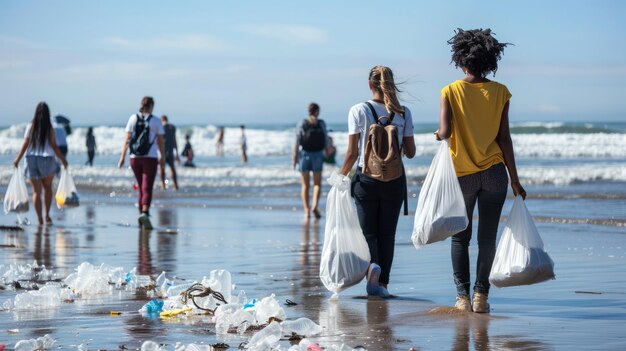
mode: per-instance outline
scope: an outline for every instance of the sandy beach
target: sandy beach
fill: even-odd
[[[511,349],[536,350],[580,349],[617,350],[626,348],[623,326],[626,319],[626,283],[623,277],[626,249],[624,227],[592,224],[537,222],[547,250],[555,262],[556,280],[532,286],[499,289],[491,287],[491,314],[458,314],[453,311],[454,294],[449,257],[449,240],[416,250],[410,242],[413,214],[400,218],[390,292],[398,297],[386,300],[365,298],[365,283],[360,284],[341,293],[339,301],[333,302],[318,278],[321,247],[324,237],[324,220],[303,221],[296,194],[260,199],[253,193],[222,197],[198,197],[159,192],[152,213],[155,230],[143,231],[137,228],[133,198],[122,196],[113,198],[96,193],[82,193],[81,207],[64,211],[53,210],[55,225],[48,228],[25,226],[23,231],[2,231],[3,241],[0,250],[0,264],[37,262],[52,270],[57,278],[65,278],[82,262],[120,266],[127,270],[136,267],[138,274],[158,275],[162,271],[181,280],[199,280],[213,269],[225,269],[231,272],[236,291],[244,290],[248,297],[262,298],[273,293],[282,305],[287,299],[297,302],[296,306],[284,306],[288,319],[309,318],[323,327],[323,334],[310,338],[328,349],[334,345],[362,346],[369,350],[438,350],[442,349],[463,350]],[[74,349],[81,344],[88,349],[139,348],[144,341],[153,340],[172,349],[176,342],[214,344],[222,341],[234,349],[252,335],[217,337],[214,325],[206,318],[187,318],[175,322],[144,317],[137,312],[150,298],[144,294],[116,291],[110,295],[81,298],[56,308],[33,311],[0,311],[0,342],[10,348],[18,341],[50,334],[57,341],[55,348]],[[24,291],[0,290],[0,300],[5,301]],[[15,216],[2,216],[0,224],[11,225]],[[284,349],[289,348],[290,342],[285,338],[279,342]],[[507,213],[512,203],[509,197],[503,213]],[[527,205],[532,210],[534,201],[530,198]],[[414,197],[409,208],[416,208]],[[112,311],[122,313],[113,317]]]

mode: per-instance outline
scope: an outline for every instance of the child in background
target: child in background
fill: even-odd
[[[185,161],[183,165],[185,167],[195,167],[195,165],[193,161],[194,156],[193,149],[190,143],[190,134],[185,134],[185,139],[186,143],[183,150],[181,154],[184,158],[185,156]]]

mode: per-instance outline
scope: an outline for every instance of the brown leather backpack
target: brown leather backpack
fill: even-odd
[[[380,181],[387,182],[400,178],[403,173],[403,167],[401,151],[398,141],[398,131],[396,126],[391,123],[395,114],[393,112],[389,117],[385,116],[379,118],[373,106],[368,102],[366,102],[372,112],[376,123],[370,125],[364,155],[364,165],[361,173],[367,176]]]

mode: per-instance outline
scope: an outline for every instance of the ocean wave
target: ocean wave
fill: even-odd
[[[234,166],[187,168],[178,167],[178,177],[180,185],[187,188],[253,187],[265,187],[298,186],[300,182],[299,173],[286,164],[282,165]],[[555,185],[560,186],[591,182],[626,182],[626,163],[618,164],[590,164],[547,166],[528,166],[518,167],[518,172],[523,185]],[[114,166],[102,166],[90,167],[73,165],[69,168],[78,187],[110,189],[131,189],[134,182],[134,176],[129,168],[119,169]],[[430,165],[414,165],[410,160],[405,163],[408,182],[410,186],[420,186],[423,182]],[[0,171],[0,178],[5,186],[12,175],[11,166],[1,166]],[[325,167],[324,172],[324,177],[330,174],[335,167]]]
[[[516,156],[534,158],[626,158],[626,133],[548,133],[512,134]],[[295,138],[295,125],[294,127],[276,130],[257,128],[246,129],[249,156],[279,156],[292,154]],[[217,127],[209,125],[205,126],[183,127],[178,129],[177,138],[181,151],[184,144],[184,135],[188,133],[196,155],[201,156],[216,156]],[[98,146],[98,155],[118,155],[126,133],[122,127],[100,126],[93,128]],[[8,155],[17,153],[22,144],[26,123],[0,130],[0,154]],[[433,156],[438,148],[438,144],[431,133],[420,133],[415,135],[417,156]],[[224,147],[226,155],[240,155],[240,130],[236,127],[227,127],[225,130]],[[74,128],[72,133],[67,139],[70,154],[86,154],[85,137],[87,128]],[[341,156],[347,146],[348,132],[335,131],[330,133],[333,138]]]

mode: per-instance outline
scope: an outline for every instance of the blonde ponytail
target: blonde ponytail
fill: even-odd
[[[404,114],[404,109],[400,104],[397,95],[400,91],[395,84],[392,70],[385,66],[375,66],[370,72],[370,76],[369,80],[382,92],[385,106],[389,113],[393,112],[399,114]]]

